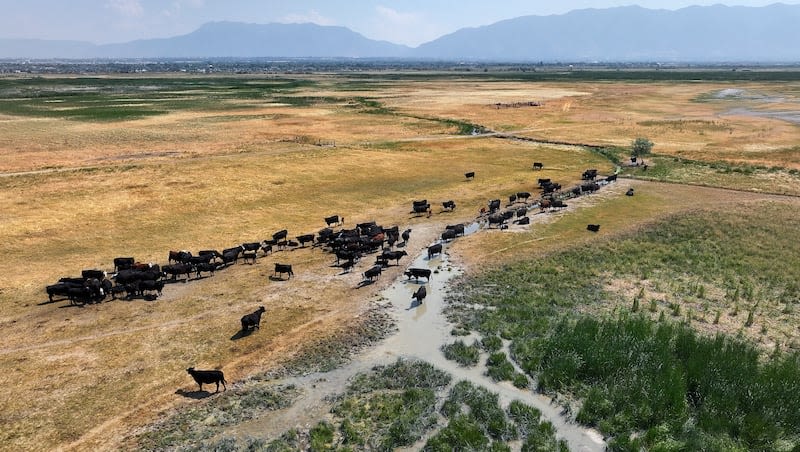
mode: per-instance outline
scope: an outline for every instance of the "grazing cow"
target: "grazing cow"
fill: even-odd
[[[600,228],[600,225],[598,224],[588,224],[586,229],[592,232],[598,232]]]
[[[456,237],[456,233],[455,231],[451,229],[446,229],[441,235],[441,240],[445,242],[447,241],[454,240]]]
[[[297,236],[296,238],[299,243],[301,247],[305,247],[305,244],[309,242],[313,244],[314,238],[314,234],[303,234],[305,235]]]
[[[189,263],[193,265],[197,265],[203,263],[209,263],[214,259],[214,255],[210,254],[201,254],[203,255],[192,256],[189,261]]]
[[[339,265],[345,273],[349,273],[352,268],[355,264],[353,260],[347,260],[339,264]]]
[[[530,224],[530,218],[526,216],[514,221],[516,222],[514,223],[521,225],[526,225]]]
[[[523,202],[527,202],[531,195],[529,192],[518,192],[516,195],[517,199]]]
[[[427,250],[427,254],[429,259],[433,257],[433,256],[437,254],[441,254],[442,250],[442,244],[440,243],[428,247]]]
[[[549,178],[539,178],[537,184],[541,187],[544,185],[551,183],[551,179]]]
[[[473,171],[469,172],[467,172],[464,174],[466,179],[469,180],[474,179],[475,175],[475,172]]]
[[[424,286],[419,287],[416,292],[412,295],[412,300],[416,299],[419,304],[423,304],[422,303],[427,294],[426,286],[422,285]]]
[[[541,187],[543,191],[544,194],[553,193],[559,190],[562,188],[561,184],[556,183],[552,182],[548,182],[548,183],[542,185]]]
[[[240,245],[243,252],[246,251],[258,251],[261,247],[261,242],[252,242],[248,243],[244,243]]]
[[[424,277],[428,280],[430,280],[431,273],[432,273],[430,269],[416,268],[411,267],[403,273],[409,278],[414,277],[416,281],[420,277]]]
[[[605,178],[605,181],[610,183],[611,182],[616,181],[618,176],[617,174],[612,174],[614,175],[610,175]]]
[[[411,229],[407,229],[401,234],[401,238],[402,238],[404,243],[407,243],[410,238]]]
[[[533,165],[533,170],[539,170],[543,169],[543,163],[539,162],[534,162]]]
[[[375,278],[376,278],[380,275],[382,271],[382,267],[379,265],[375,265],[369,269],[363,274],[364,278],[365,279],[371,281]]]
[[[275,267],[274,274],[275,275],[286,273],[287,273],[289,279],[293,276],[292,265],[288,264],[285,264],[275,263]]]
[[[581,187],[581,191],[583,192],[587,192],[592,193],[600,189],[600,186],[596,183],[590,183],[586,184],[582,184]]]
[[[265,312],[265,308],[261,305],[257,310],[251,313],[246,315],[241,318],[242,331],[246,332],[252,329],[259,329],[260,325],[261,317],[262,313]]]
[[[568,207],[568,205],[562,201],[558,199],[554,200],[553,199],[551,206],[553,208],[558,208],[560,209]]]
[[[445,229],[454,231],[455,235],[456,236],[461,235],[462,237],[465,233],[465,228],[464,224],[456,224],[454,225],[447,225]]]
[[[139,282],[138,290],[140,294],[144,297],[146,291],[149,292],[156,292],[158,297],[161,295],[164,287],[164,281],[143,280]]]
[[[634,196],[634,190],[633,188],[629,188],[626,192],[626,196]]]
[[[330,242],[335,236],[334,232],[331,228],[327,227],[318,232],[318,236],[317,241],[318,244]]]
[[[224,265],[228,265],[237,262],[242,248],[237,247],[237,248],[228,249],[222,252],[222,260]]]
[[[82,270],[81,277],[85,279],[94,279],[103,280],[107,276],[105,271],[101,270],[91,269]]]
[[[261,248],[262,251],[264,255],[266,255],[272,253],[273,249],[273,245],[272,244],[262,243]]]
[[[333,215],[329,217],[325,217],[324,220],[326,223],[328,227],[341,225],[344,223],[344,219],[342,216],[341,218],[337,215]]]
[[[505,220],[509,220],[514,217],[515,213],[516,212],[512,211],[508,210],[510,211],[505,211],[500,214]]]
[[[526,217],[527,215],[527,208],[523,208],[525,207],[518,209],[515,212],[515,214],[517,218]]]
[[[192,255],[189,251],[182,250],[180,251],[169,251],[168,263],[176,262],[177,263],[188,263]]]
[[[423,200],[419,201],[413,201],[412,204],[412,213],[419,214],[425,213],[430,211],[430,204],[426,201],[428,200]]]
[[[244,264],[248,263],[248,261],[252,261],[251,264],[255,264],[257,260],[257,250],[249,251],[251,250],[247,250],[242,252],[241,257],[243,261]]]
[[[277,242],[286,239],[288,235],[288,231],[285,229],[275,233],[272,235],[272,239]]]
[[[78,288],[82,287],[82,283],[80,284],[76,284],[65,282],[58,282],[57,284],[51,285],[46,286],[46,292],[48,296],[50,302],[52,302],[55,296],[67,297],[69,293],[69,289],[74,288]]]
[[[594,180],[597,176],[597,169],[588,169],[583,172],[582,176],[582,180]]]
[[[113,259],[114,267],[114,271],[117,272],[131,268],[135,262],[135,259],[132,257],[118,257]]]
[[[513,204],[517,201],[517,197],[516,194],[511,194],[513,195],[509,195],[508,200],[509,198],[509,204]]]
[[[490,214],[500,209],[500,200],[498,199],[493,199],[495,200],[490,200],[488,203],[489,208],[489,212]]]
[[[215,250],[199,250],[198,255],[202,256],[209,255],[213,256],[212,261],[213,259],[214,258],[221,258],[221,253]]]
[[[216,383],[216,392],[218,392],[219,384],[222,383],[225,391],[226,389],[226,381],[223,372],[219,370],[195,370],[194,367],[188,367],[187,371],[199,385],[199,391],[202,391],[202,385]]]
[[[444,201],[442,204],[444,209],[447,210],[452,211],[454,210],[456,206],[454,201],[452,200],[447,200],[449,201]]]
[[[397,265],[399,265],[399,261],[403,256],[407,256],[407,252],[403,250],[399,250],[401,251],[384,251],[382,255],[382,257],[386,258],[387,261],[394,260],[395,260]]]

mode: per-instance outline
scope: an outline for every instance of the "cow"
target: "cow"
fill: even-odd
[[[422,303],[427,294],[426,286],[422,285],[424,286],[419,287],[416,292],[412,295],[412,300],[416,299],[419,304],[423,304]]]
[[[542,170],[543,168],[543,163],[539,162],[534,162],[533,165],[533,170]]]
[[[241,258],[244,264],[248,263],[248,261],[252,261],[251,264],[255,264],[257,260],[257,250],[249,251],[251,250],[242,251]]]
[[[241,251],[240,247],[233,248],[227,249],[223,251],[222,256],[223,265],[228,265],[237,262]]]
[[[441,240],[445,242],[448,241],[453,240],[456,238],[456,234],[455,230],[450,229],[446,229],[441,235]]]
[[[373,279],[378,277],[381,273],[382,272],[382,268],[380,265],[376,265],[365,271],[363,275],[365,280],[373,281]]]
[[[252,329],[259,329],[260,325],[261,317],[262,313],[265,312],[265,308],[261,305],[257,310],[249,314],[245,315],[241,319],[242,331],[246,332]]]
[[[293,276],[292,265],[288,264],[285,264],[275,263],[275,267],[274,274],[275,275],[286,273],[287,273],[289,279]]]
[[[531,195],[529,192],[518,192],[516,195],[517,199],[523,202],[527,202]]]
[[[455,235],[456,236],[461,235],[462,237],[465,233],[465,228],[464,224],[456,224],[454,225],[447,225],[445,229],[454,231]]]
[[[588,224],[587,226],[587,230],[593,232],[598,232],[600,228],[600,225],[598,224]]]
[[[164,286],[164,281],[158,280],[160,281],[148,280],[143,280],[139,282],[138,288],[140,295],[144,296],[146,291],[149,292],[156,292],[158,297],[162,294]]]
[[[527,208],[523,208],[525,207],[521,208],[520,208],[515,211],[515,215],[517,218],[526,217],[527,215]]]
[[[214,258],[221,258],[221,253],[215,250],[199,250],[198,255],[202,256],[209,255],[213,256],[212,261],[213,259]]]
[[[349,273],[352,268],[355,264],[356,263],[352,260],[347,260],[338,265],[342,268],[342,269],[344,273]]]
[[[441,204],[443,205],[443,209],[447,210],[452,211],[454,210],[456,206],[454,201],[452,200],[447,200],[449,201],[445,201]]]
[[[600,189],[600,186],[596,183],[589,183],[585,184],[581,184],[581,191],[583,192],[587,192],[592,193]]]
[[[610,175],[605,178],[605,181],[610,183],[616,181],[618,176],[617,174],[612,174],[614,175]]]
[[[168,263],[176,262],[177,263],[184,263],[188,262],[192,255],[189,251],[182,250],[180,251],[169,251]]]
[[[74,288],[79,288],[83,286],[82,284],[77,284],[66,282],[58,282],[57,284],[51,285],[46,286],[46,292],[51,303],[54,300],[54,296],[58,296],[67,297],[69,293],[69,289]]]
[[[514,221],[514,223],[521,225],[526,225],[530,224],[530,218],[526,216]]]
[[[262,242],[261,246],[261,250],[265,256],[269,254],[272,253],[273,249],[273,245]]]
[[[568,207],[568,205],[562,201],[558,199],[556,199],[552,201],[551,207],[554,208],[558,208],[560,209]]]
[[[539,178],[537,182],[540,187],[551,182],[551,179],[549,178]]]
[[[425,213],[430,211],[430,204],[426,201],[428,200],[423,200],[419,201],[413,201],[412,204],[412,213],[419,214]]]
[[[214,255],[210,254],[200,254],[196,256],[192,256],[189,260],[189,263],[193,265],[197,265],[203,263],[209,263],[214,259]]]
[[[261,247],[261,242],[250,242],[248,243],[244,243],[240,245],[241,248],[243,252],[248,251],[258,251]]]
[[[106,278],[106,272],[102,270],[91,269],[87,269],[81,271],[81,276],[84,280],[89,279],[95,279],[102,280]]]
[[[406,244],[410,238],[411,229],[407,229],[401,234],[401,238],[403,239],[404,244]]]
[[[337,215],[331,215],[333,216],[325,217],[324,220],[328,227],[341,225],[344,223],[344,219],[342,216],[341,218]]]
[[[195,266],[196,277],[201,278],[203,272],[211,273],[212,277],[214,273],[217,268],[217,264],[208,262],[210,263],[200,263]]]
[[[593,181],[597,176],[597,169],[588,169],[583,172],[582,176],[582,180],[591,180]]]
[[[473,171],[469,172],[466,172],[464,175],[467,180],[471,180],[474,179],[475,175],[475,172]]]
[[[629,188],[626,192],[626,196],[634,196],[634,190],[633,188]]]
[[[272,235],[272,239],[277,242],[286,239],[288,235],[288,231],[285,229],[275,233]]]
[[[416,281],[421,277],[425,277],[427,281],[431,279],[430,278],[432,272],[430,269],[414,268],[412,267],[403,273],[409,278],[414,277]]]
[[[427,250],[427,254],[429,259],[431,259],[434,255],[439,254],[441,254],[442,250],[442,244],[440,243],[428,247]]]
[[[516,194],[511,194],[513,195],[509,195],[508,200],[509,198],[509,204],[513,204],[517,201],[517,197]]]
[[[303,235],[297,236],[296,238],[299,243],[301,247],[305,247],[305,243],[311,242],[313,245],[314,238],[314,234],[305,234]]]
[[[490,214],[500,209],[500,200],[498,199],[493,199],[495,200],[491,200],[488,202],[489,210]]]
[[[226,381],[223,372],[220,370],[195,370],[194,367],[190,367],[185,370],[192,376],[199,386],[199,391],[202,391],[202,385],[216,383],[216,392],[219,392],[219,384],[222,383],[225,391],[226,389]]]
[[[132,257],[117,257],[113,259],[114,267],[114,271],[117,272],[131,268],[135,262],[135,259]]]
[[[193,270],[193,266],[188,263],[179,263],[174,264],[170,265],[165,265],[162,270],[165,274],[170,275],[172,280],[176,280],[178,275],[186,275],[187,281],[190,277],[190,274]]]
[[[488,218],[488,222],[490,227],[493,225],[497,225],[501,226],[505,223],[506,219],[503,215],[490,215]]]
[[[384,251],[382,255],[382,257],[386,258],[387,261],[394,260],[395,260],[397,265],[399,265],[399,261],[403,256],[407,256],[407,252],[403,250],[399,250],[401,251]]]

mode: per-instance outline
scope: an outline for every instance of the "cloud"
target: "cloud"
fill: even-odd
[[[392,24],[399,25],[412,25],[421,21],[421,19],[419,15],[412,13],[402,13],[392,8],[381,5],[377,5],[376,8],[378,15],[381,19]]]
[[[127,17],[140,17],[144,15],[144,8],[139,0],[108,0],[105,7],[114,10],[120,14]]]
[[[376,5],[375,10],[375,19],[373,23],[363,28],[366,34],[372,38],[386,40],[392,42],[414,46],[440,36],[443,32],[440,26],[431,21],[424,13],[404,12],[382,5]]]
[[[336,21],[330,18],[324,16],[314,9],[306,13],[294,13],[288,14],[277,20],[282,23],[314,23],[318,25],[336,25]]]

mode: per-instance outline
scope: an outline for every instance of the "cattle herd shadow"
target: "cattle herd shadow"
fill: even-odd
[[[187,391],[183,389],[177,389],[175,394],[188,398],[196,400],[201,400],[212,396],[214,393],[209,392],[204,390],[192,391]]]
[[[419,307],[423,304],[421,301],[414,299],[413,299],[410,304],[408,308],[406,308],[406,311],[409,311]]]
[[[360,281],[356,287],[354,288],[359,289],[368,286],[374,283],[376,281],[372,280],[365,279],[365,280]]]
[[[288,281],[289,278],[284,278],[279,276],[271,275],[268,277],[270,281],[274,281],[279,282]]]

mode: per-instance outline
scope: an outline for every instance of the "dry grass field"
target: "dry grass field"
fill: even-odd
[[[784,99],[786,109],[796,105],[798,88],[789,84],[566,82],[538,83],[471,79],[378,81],[317,75],[293,84],[267,78],[220,79],[204,90],[189,91],[182,78],[135,80],[137,88],[113,95],[99,88],[96,99],[70,99],[59,85],[97,84],[87,81],[0,79],[0,238],[5,254],[0,266],[0,324],[6,339],[0,350],[1,383],[9,396],[0,401],[0,450],[116,450],[128,434],[171,407],[195,402],[175,392],[194,388],[185,367],[223,368],[230,383],[267,370],[301,350],[304,344],[357,324],[377,293],[402,271],[396,266],[376,284],[356,290],[367,263],[345,276],[331,266],[334,257],[317,249],[282,251],[260,259],[255,265],[238,264],[203,280],[168,284],[158,301],[115,301],[80,307],[65,301],[47,302],[44,286],[88,268],[111,269],[114,256],[134,256],[138,261],[166,263],[168,250],[219,249],[265,239],[284,227],[291,237],[323,229],[326,215],[341,214],[350,226],[367,221],[413,229],[409,255],[427,247],[444,225],[473,220],[487,200],[534,189],[536,177],[549,177],[567,186],[577,183],[584,168],[613,172],[615,166],[600,155],[575,146],[563,146],[458,134],[473,125],[539,139],[626,147],[638,135],[655,141],[654,152],[700,161],[722,161],[800,170],[800,126],[779,119],[729,113],[735,108],[766,109],[758,100],[715,97],[715,93],[732,88]],[[587,222],[589,213],[604,224],[603,234],[628,232],[667,215],[712,204],[718,207],[763,199],[757,194],[629,181],[642,195],[627,200],[620,190],[628,185],[584,199],[533,232],[479,234],[452,247],[457,261],[471,271],[555,249],[562,243],[587,240],[574,226]],[[148,110],[140,117],[70,117],[67,113],[89,102]],[[259,333],[234,341],[239,318],[261,304],[267,308]],[[273,262],[293,263],[296,276],[289,281],[271,281]],[[431,218],[410,216],[411,201],[423,197],[434,205]],[[229,84],[258,87],[254,93],[236,97],[224,93]],[[497,108],[494,104],[539,101],[539,107]],[[440,202],[451,198],[459,205],[454,213],[440,213]],[[48,92],[47,105],[27,91]],[[545,162],[544,171],[531,172],[532,161]],[[164,100],[188,92],[176,106]],[[109,78],[103,83],[128,85],[129,80]],[[476,171],[475,181],[464,181],[465,171]]]

